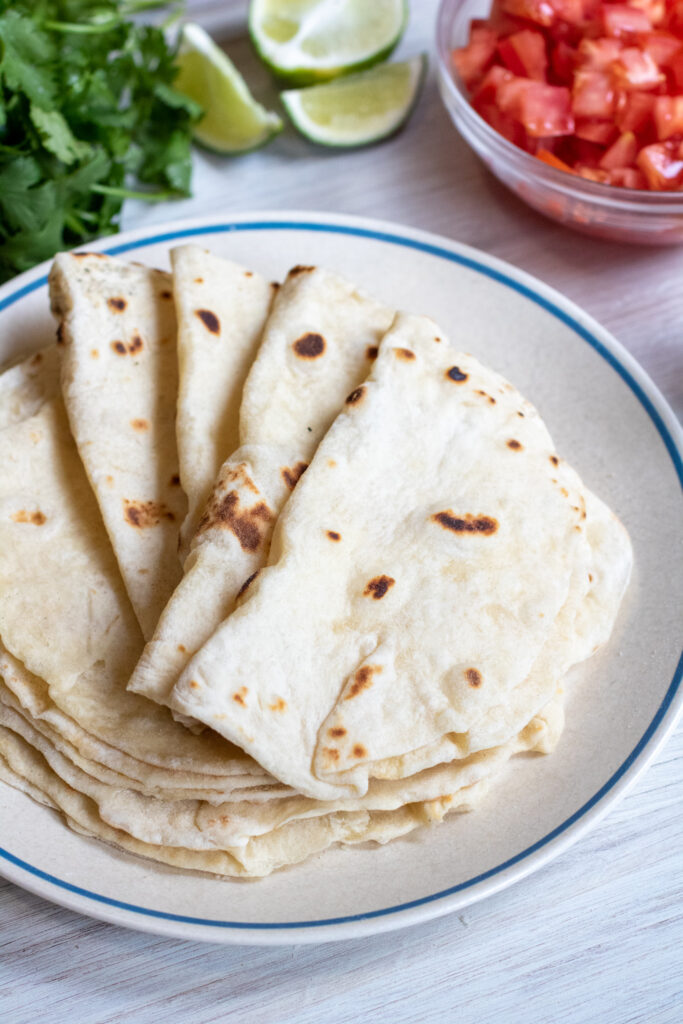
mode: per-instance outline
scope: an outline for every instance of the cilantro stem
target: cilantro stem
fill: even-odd
[[[122,23],[121,18],[115,18],[108,21],[97,24],[89,23],[76,23],[48,20],[43,23],[44,27],[52,31],[85,35],[102,34],[110,31]]]
[[[181,193],[170,190],[155,192],[137,191],[119,187],[94,184],[90,190],[99,194],[123,198],[137,199],[152,202],[159,202],[179,198]]]

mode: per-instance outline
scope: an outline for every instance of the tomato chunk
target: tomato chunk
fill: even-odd
[[[618,58],[612,66],[613,75],[619,88],[626,90],[635,90],[642,91],[656,88],[665,80],[665,76],[660,70],[650,54],[635,47],[627,47],[622,50]]]
[[[508,114],[523,125],[529,136],[543,138],[570,134],[574,128],[574,121],[571,110],[571,97],[568,88],[549,85],[527,79],[515,77],[512,81],[502,83],[498,90],[498,100],[501,111]]]
[[[541,32],[526,29],[521,31],[514,33],[498,44],[498,51],[503,62],[514,74],[545,82],[548,63],[545,40]]]
[[[604,3],[600,13],[605,35],[620,38],[633,36],[639,33],[648,32],[652,29],[652,24],[646,12],[636,7],[625,4]]]
[[[612,83],[611,76],[603,72],[578,70],[574,77],[572,100],[573,113],[577,117],[604,119],[610,118],[614,114],[616,105],[616,93]]]
[[[625,132],[609,147],[599,162],[599,166],[606,170],[614,170],[620,168],[626,168],[633,164],[638,152],[638,144],[634,132]]]
[[[683,96],[670,97],[666,96],[659,96],[654,99],[653,114],[657,137],[661,141],[667,140],[674,135],[683,134]]]
[[[664,143],[658,143],[642,148],[637,157],[638,168],[643,172],[651,189],[661,191],[676,188],[683,183],[683,160],[677,155]]]
[[[452,59],[465,84],[469,87],[480,78],[491,64],[498,44],[498,38],[496,32],[489,28],[472,26],[470,32],[470,38],[467,46],[452,51]]]

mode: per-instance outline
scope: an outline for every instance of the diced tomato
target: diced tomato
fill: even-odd
[[[561,40],[552,47],[550,65],[557,84],[570,85],[574,71],[579,61],[578,50]]]
[[[498,100],[501,111],[508,114],[523,125],[528,135],[538,138],[559,136],[571,134],[574,128],[574,121],[571,110],[571,97],[568,88],[549,85],[522,78],[517,78],[502,84],[498,90]]]
[[[490,17],[471,22],[469,44],[454,52],[453,61],[469,88],[473,107],[497,131],[514,144],[557,170],[579,174],[589,180],[620,187],[683,191],[683,0],[494,0]]]
[[[649,93],[630,92],[620,94],[617,107],[616,124],[621,131],[632,131],[639,134],[645,132],[651,121],[656,97]]]
[[[617,60],[612,64],[612,71],[618,87],[627,91],[632,90],[645,91],[657,88],[665,80],[665,76],[660,70],[650,54],[642,51],[636,47],[628,47],[623,49]]]
[[[599,120],[583,118],[577,118],[575,122],[575,134],[578,138],[604,145],[609,145],[614,140],[619,131],[612,120]]]
[[[580,66],[592,70],[607,71],[619,55],[622,49],[622,42],[616,39],[602,37],[597,39],[582,39],[578,47],[578,52],[580,60]]]
[[[585,17],[583,0],[502,0],[502,9],[510,15],[528,20],[547,27],[553,27],[558,20],[573,25],[578,25],[582,23]]]
[[[601,8],[600,15],[605,35],[617,38],[626,38],[634,36],[639,33],[646,33],[652,30],[652,24],[646,12],[633,6],[626,4],[604,3]]]
[[[547,149],[541,148],[536,152],[535,156],[540,160],[550,166],[566,172],[573,173],[570,166]]]
[[[582,177],[588,180],[601,183],[609,183],[609,172],[596,168],[591,168],[577,164],[575,167],[575,171]]]
[[[453,50],[452,55],[453,62],[465,84],[469,87],[481,77],[492,63],[498,41],[497,33],[491,29],[483,27],[471,27],[469,43],[464,47]]]
[[[548,64],[545,40],[542,33],[528,29],[514,33],[498,44],[498,51],[503,62],[514,74],[541,81],[546,81],[546,71]]]
[[[572,96],[572,107],[575,117],[606,119],[613,116],[616,104],[616,95],[611,78],[608,74],[601,72],[578,70],[574,77]]]
[[[683,96],[670,97],[666,96],[656,96],[654,100],[654,107],[653,114],[657,137],[661,142],[675,135],[683,134]]]
[[[636,160],[637,165],[646,177],[650,189],[661,191],[674,189],[683,184],[683,160],[665,143],[655,143],[640,150]]]
[[[609,172],[609,184],[634,189],[647,189],[647,180],[644,174],[638,169],[631,167],[625,168],[615,168]]]
[[[638,36],[637,41],[642,50],[652,58],[659,68],[665,67],[681,48],[683,44],[680,39],[667,32],[652,32]]]
[[[625,132],[609,147],[599,162],[599,166],[603,169],[610,171],[615,169],[628,167],[634,163],[638,150],[638,145],[635,134],[631,132]]]

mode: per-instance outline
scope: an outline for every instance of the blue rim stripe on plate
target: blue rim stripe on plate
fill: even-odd
[[[383,231],[349,226],[302,221],[256,221],[239,223],[226,223],[176,230],[109,247],[104,251],[111,255],[119,255],[135,249],[189,237],[245,231],[278,230],[304,231],[350,235],[410,248],[456,263],[492,279],[529,299],[569,327],[592,347],[623,379],[651,418],[672,460],[679,482],[683,489],[683,459],[675,441],[654,404],[631,373],[606,346],[585,327],[553,302],[503,272],[441,246]],[[394,906],[364,913],[320,920],[258,923],[207,919],[159,911],[107,897],[67,882],[37,868],[0,847],[0,857],[33,875],[71,893],[111,907],[152,918],[193,925],[258,931],[312,928],[367,920],[401,912],[451,896],[497,875],[519,863],[557,838],[595,806],[612,790],[642,752],[656,731],[679,688],[683,679],[683,651],[671,683],[651,723],[628,757],[596,794],[568,818],[544,837],[503,863],[464,882],[436,893]],[[22,298],[47,284],[47,275],[18,290],[0,302],[0,312]]]

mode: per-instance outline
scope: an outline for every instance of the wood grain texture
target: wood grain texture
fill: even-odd
[[[159,1024],[242,1024],[343,1024],[355,1022],[498,1024],[681,1024],[683,1016],[683,731],[680,727],[645,776],[597,828],[552,864],[514,887],[459,914],[396,933],[340,944],[278,949],[228,948],[162,939],[101,924],[65,911],[0,880],[0,1021],[4,1024]],[[439,101],[433,73],[408,131],[379,147],[343,154],[315,150],[288,130],[267,149],[232,162],[198,154],[194,199],[171,206],[128,206],[125,227],[159,223],[174,217],[271,209],[322,210],[380,217],[442,233],[505,259],[563,291],[610,329],[646,368],[680,416],[683,412],[683,288],[683,249],[631,248],[588,239],[552,224],[523,206],[489,176],[453,129]],[[411,24],[400,53],[431,49],[436,0],[414,0]],[[227,47],[262,99],[275,104],[273,89],[243,40]],[[214,0],[196,0],[213,9]]]

